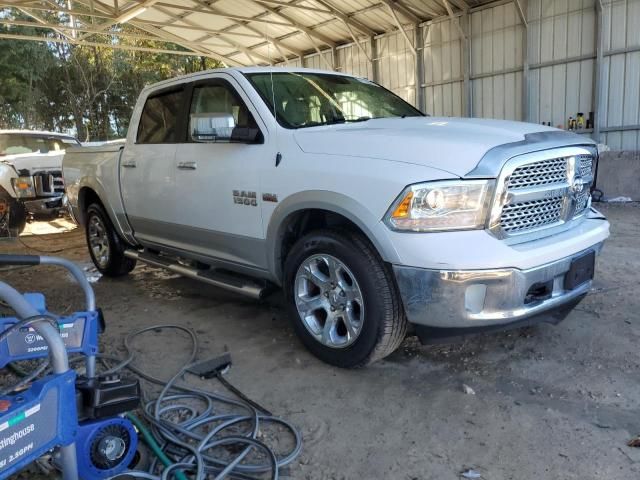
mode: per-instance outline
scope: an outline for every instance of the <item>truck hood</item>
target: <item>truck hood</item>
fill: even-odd
[[[13,166],[16,171],[28,170],[30,175],[40,171],[60,171],[62,168],[62,161],[65,151],[56,151],[45,154],[41,153],[31,153],[11,155],[0,156],[0,162]]]
[[[509,121],[443,117],[407,117],[403,118],[374,119],[363,122],[306,128],[296,130],[294,136],[300,148],[307,153],[365,157],[422,165],[443,170],[461,177],[472,171],[488,150],[497,146],[524,140],[526,134],[557,130],[536,124]]]

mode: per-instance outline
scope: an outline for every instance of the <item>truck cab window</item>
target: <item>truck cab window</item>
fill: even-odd
[[[173,143],[177,142],[178,127],[177,124],[183,99],[183,90],[156,95],[147,99],[140,120],[137,138],[137,143]]]
[[[189,131],[190,139],[195,142],[229,142],[239,139],[238,133],[242,134],[247,130],[257,130],[257,125],[247,107],[230,86],[222,84],[213,84],[195,87],[193,93],[190,109],[189,124]]]

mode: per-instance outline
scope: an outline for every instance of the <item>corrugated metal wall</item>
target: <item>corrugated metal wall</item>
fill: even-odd
[[[317,54],[306,56],[303,63],[306,67],[326,69],[332,64],[336,70],[372,78],[411,103],[418,106],[421,90],[425,112],[439,116],[465,116],[468,112],[477,117],[530,121],[536,123],[549,122],[554,126],[568,127],[568,119],[582,112],[586,119],[595,109],[596,50],[597,21],[595,0],[530,0],[526,2],[527,34],[514,1],[503,1],[476,9],[455,19],[441,18],[418,26],[420,32],[410,28],[405,31],[413,40],[419,60],[401,32],[389,33],[361,43],[363,51],[354,44],[323,52],[324,60]],[[640,0],[603,0],[603,39],[601,140],[615,150],[640,150]],[[465,81],[465,44],[469,50],[468,95]],[[525,62],[529,71],[528,103],[525,99],[524,78]],[[468,43],[463,40],[456,21],[467,37]],[[424,66],[424,72],[416,71],[419,64]],[[299,61],[290,61],[288,65],[301,65]],[[524,53],[525,34],[527,49]],[[582,133],[591,134],[586,128]]]
[[[517,120],[523,119],[522,107],[523,43],[524,28],[520,20],[514,2],[471,13],[471,44],[471,77],[473,101],[473,115],[477,117]]]
[[[418,46],[423,56],[425,74],[423,87],[425,98],[425,110],[431,114],[439,116],[464,116],[465,112],[463,102],[464,92],[463,43],[459,33],[452,20],[445,19],[427,24],[422,26],[424,42],[423,46]]]
[[[371,61],[372,56],[371,47],[371,42],[367,41],[360,42],[360,48],[353,44],[336,48],[336,52],[337,70],[347,73],[369,78],[373,78],[373,65]]]
[[[602,104],[604,140],[613,150],[627,150],[640,149],[640,0],[619,0],[605,4],[603,30],[605,55],[603,69],[603,83],[607,93]]]
[[[530,96],[530,120],[534,122],[550,122],[554,126],[566,127],[569,117],[576,118],[577,113],[582,112],[586,119],[593,110],[593,94],[595,67],[596,29],[595,5],[593,0],[566,0],[560,1],[537,0],[529,2],[528,16],[529,26]]]
[[[417,81],[415,57],[412,52],[403,35],[399,31],[381,36],[376,38],[376,46],[377,56],[375,59],[378,65],[378,81],[387,88],[414,105],[417,105],[416,94]],[[415,30],[407,30],[407,33],[410,38],[414,38],[415,34]]]

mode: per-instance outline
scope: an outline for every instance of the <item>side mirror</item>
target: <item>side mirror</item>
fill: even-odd
[[[260,144],[264,142],[264,138],[259,128],[257,127],[236,127],[233,131],[230,141],[237,143],[256,144]]]
[[[234,116],[230,113],[203,113],[201,114],[191,114],[190,119],[190,131],[191,139],[196,142],[202,142],[206,143],[224,141],[231,141],[233,131],[236,126]]]

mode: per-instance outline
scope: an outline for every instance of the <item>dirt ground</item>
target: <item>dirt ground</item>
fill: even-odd
[[[105,311],[107,330],[102,340],[105,352],[121,354],[122,337],[130,330],[159,323],[177,323],[197,330],[201,344],[200,358],[211,357],[229,348],[234,364],[227,377],[242,391],[301,428],[304,436],[303,455],[285,473],[294,479],[457,479],[468,467],[478,471],[484,479],[604,479],[608,480],[640,478],[640,449],[625,446],[640,430],[640,205],[598,205],[612,223],[612,236],[598,261],[594,290],[560,326],[545,325],[507,333],[478,336],[455,345],[423,346],[410,337],[393,356],[363,370],[347,371],[325,365],[306,352],[295,336],[283,310],[279,293],[260,304],[141,264],[128,278],[116,280],[99,277],[91,267],[82,232],[23,237],[24,243],[43,250],[54,251],[81,264],[94,282],[99,306]],[[79,307],[81,298],[68,275],[59,270],[40,267],[0,272],[1,278],[21,290],[45,292],[51,310],[61,314]],[[171,368],[185,358],[186,339],[157,334],[138,343],[144,363],[169,378]],[[0,242],[0,252],[29,252],[19,243]],[[465,393],[463,384],[475,392]]]

